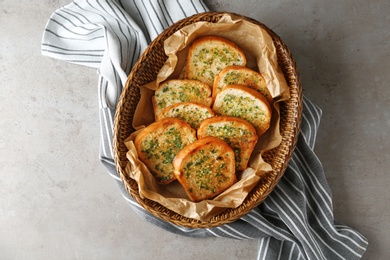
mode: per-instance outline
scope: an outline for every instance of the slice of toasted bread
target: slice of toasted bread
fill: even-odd
[[[160,113],[164,109],[171,105],[182,102],[194,102],[202,104],[207,106],[211,106],[212,99],[211,96],[211,91],[210,87],[206,84],[196,80],[172,79],[174,80],[169,80],[161,84],[157,90],[155,91],[155,95],[153,96],[152,101],[156,119],[157,120]]]
[[[236,182],[234,154],[233,150],[223,141],[221,139],[214,137],[205,137],[187,146],[177,154],[173,161],[176,177],[185,190],[189,198],[193,201],[199,201],[212,198],[224,191]]]
[[[256,144],[258,139],[257,135],[256,130],[250,123],[243,119],[237,117],[225,116],[215,116],[215,117],[206,119],[201,123],[197,132],[198,139],[208,136],[212,136],[220,138],[226,142],[233,150],[235,155],[236,170],[242,170],[246,169],[249,159]]]
[[[212,88],[215,76],[224,68],[231,65],[246,65],[246,57],[242,50],[234,43],[222,37],[210,36],[206,36],[198,39],[193,42],[189,49],[186,66],[185,78],[199,80],[206,83]]]
[[[196,141],[196,131],[188,124],[181,120],[174,118],[166,118],[152,124],[143,129],[136,137],[134,143],[140,160],[145,164],[156,179],[161,184],[167,184],[176,179],[173,170],[172,162],[177,153],[187,145]]]
[[[262,94],[266,99],[270,103],[272,103],[272,97],[268,89],[264,78],[260,73],[248,68],[244,66],[230,66],[223,69],[215,78],[213,85],[213,93],[212,95],[215,100],[216,94],[222,90],[225,86],[233,84],[244,85],[251,88],[256,90]]]
[[[214,112],[219,115],[227,115],[241,118],[252,124],[256,129],[258,136],[262,135],[270,126],[272,111],[270,106],[264,96],[255,90],[249,88],[241,85],[230,85],[223,88],[216,96],[213,108]]]
[[[198,103],[190,102],[184,102],[180,103],[174,104],[166,108],[159,114],[158,119],[159,120],[163,118],[177,118],[186,122],[191,125],[192,128],[197,129],[202,121],[206,119],[214,116],[214,111],[209,107]]]

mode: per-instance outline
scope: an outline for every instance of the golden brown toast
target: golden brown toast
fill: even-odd
[[[197,129],[202,121],[215,115],[213,110],[209,107],[198,103],[190,102],[184,102],[175,104],[174,104],[164,109],[159,115],[158,120],[165,118],[177,118],[182,120],[190,124],[192,128]]]
[[[213,86],[214,79],[219,72],[227,66],[236,65],[246,65],[246,57],[242,50],[234,43],[224,38],[215,36],[204,36],[194,41],[190,47],[188,54],[185,74],[185,78],[199,80],[205,83],[211,87]]]
[[[215,197],[233,185],[236,181],[234,154],[233,150],[223,141],[219,138],[213,137],[205,137],[187,146],[177,154],[173,161],[174,170],[177,180],[181,183],[189,198],[193,201],[199,201]]]
[[[172,162],[177,153],[187,145],[196,141],[196,131],[188,124],[181,120],[174,118],[166,118],[152,124],[143,129],[136,137],[134,142],[139,158],[148,168],[156,179],[161,184],[167,184],[176,179],[173,170]]]
[[[217,94],[212,108],[217,115],[227,115],[241,118],[252,124],[256,129],[258,136],[260,136],[270,127],[272,112],[271,108],[264,96],[255,90],[241,85],[229,85],[225,87]]]
[[[160,85],[152,99],[156,121],[159,117],[160,112],[171,105],[183,102],[194,102],[202,104],[207,106],[211,106],[212,101],[211,94],[211,90],[209,86],[197,80],[192,80],[175,79],[166,81]]]
[[[233,150],[235,155],[236,170],[243,170],[247,168],[247,165],[253,150],[256,144],[258,139],[257,135],[256,130],[250,123],[243,119],[237,117],[225,116],[215,116],[217,117],[210,118],[203,121],[198,129],[197,134],[198,138],[200,139],[207,136],[212,136],[220,138],[226,142]]]
[[[212,95],[214,100],[216,95],[216,94],[220,92],[225,86],[233,84],[246,86],[256,90],[262,94],[266,99],[270,103],[272,103],[272,97],[267,87],[266,81],[260,73],[248,68],[244,66],[230,66],[223,69],[215,78],[213,85],[213,91]]]

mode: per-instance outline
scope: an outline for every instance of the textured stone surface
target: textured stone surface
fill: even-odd
[[[45,24],[53,11],[70,1],[6,1],[1,1],[0,14],[0,175],[0,259],[111,259],[255,259],[257,252],[257,240],[239,241],[220,238],[206,239],[191,239],[168,233],[142,220],[129,208],[116,186],[98,160],[99,142],[97,90],[97,76],[95,70],[43,57],[40,53],[40,42]],[[369,239],[370,245],[363,259],[390,259],[390,205],[389,178],[390,158],[390,92],[389,88],[390,74],[390,2],[385,0],[371,1],[353,0],[324,2],[309,0],[280,0],[271,2],[259,1],[204,1],[212,10],[236,12],[260,20],[282,37],[294,55],[301,75],[304,94],[323,109],[323,116],[315,150],[323,164],[333,195],[335,218],[359,231]]]

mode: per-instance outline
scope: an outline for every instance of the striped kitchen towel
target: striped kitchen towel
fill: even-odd
[[[235,222],[214,228],[204,229],[183,228],[166,222],[148,213],[128,195],[116,171],[113,159],[112,143],[113,119],[117,102],[123,86],[132,67],[148,44],[160,33],[171,24],[185,17],[208,10],[201,0],[143,0],[78,0],[55,11],[50,18],[44,31],[41,48],[43,55],[69,62],[96,68],[99,74],[98,89],[99,96],[101,131],[101,145],[100,156],[109,173],[117,183],[121,193],[132,209],[143,218],[166,230],[185,236],[198,237],[207,237],[212,236],[239,239],[259,239],[258,259],[360,259],[368,244],[367,239],[350,227],[335,222],[333,217],[331,193],[320,162],[313,151],[321,114],[321,110],[304,97],[303,120],[296,149],[285,173],[274,190],[263,203],[248,214]]]

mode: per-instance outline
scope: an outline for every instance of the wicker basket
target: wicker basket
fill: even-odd
[[[164,40],[183,27],[195,22],[203,21],[216,22],[226,13],[208,12],[195,15],[177,22],[168,28],[154,40],[142,55],[132,70],[120,98],[115,117],[114,128],[114,155],[117,170],[121,177],[125,187],[135,201],[153,215],[173,224],[193,228],[207,228],[214,227],[235,221],[256,207],[267,197],[284,173],[295,147],[300,126],[302,109],[302,98],[300,82],[295,63],[289,51],[278,35],[261,23],[252,19],[235,14],[234,15],[247,20],[260,26],[268,32],[273,39],[277,52],[278,62],[289,86],[291,95],[290,99],[281,103],[280,108],[281,112],[280,131],[283,140],[279,146],[265,153],[263,159],[272,166],[273,171],[266,174],[249,194],[242,204],[238,208],[228,209],[207,221],[200,221],[182,216],[149,199],[143,199],[139,196],[137,183],[126,174],[125,167],[128,161],[126,157],[127,149],[123,142],[134,130],[131,124],[136,107],[140,98],[139,88],[138,87],[155,80],[160,69],[163,65],[167,58],[164,52],[163,46]]]

